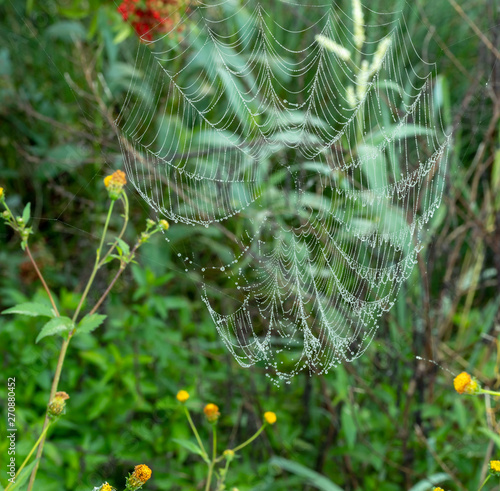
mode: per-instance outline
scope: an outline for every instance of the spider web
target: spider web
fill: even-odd
[[[273,374],[287,380],[302,369],[322,374],[338,364],[358,358],[368,347],[375,334],[380,316],[392,307],[399,288],[412,271],[422,242],[419,233],[441,203],[450,138],[442,126],[436,94],[436,68],[418,57],[401,14],[373,12],[355,0],[347,4],[309,4],[221,0],[214,3],[199,3],[169,34],[140,46],[128,92],[117,120],[125,168],[136,189],[155,211],[180,226],[208,227],[224,252],[220,257],[200,253],[200,258],[186,258],[186,265],[199,274],[204,285],[202,297],[226,347],[243,367],[260,362]]]

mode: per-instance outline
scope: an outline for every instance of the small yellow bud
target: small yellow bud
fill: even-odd
[[[210,403],[205,406],[204,411],[205,414],[207,418],[210,423],[216,423],[220,415],[218,406],[212,403]]]
[[[4,188],[2,187],[0,187],[0,200],[3,200],[4,198]]]
[[[498,460],[491,460],[489,464],[490,464],[490,473],[494,474],[492,475],[500,476],[500,461]]]
[[[264,418],[267,423],[271,425],[273,425],[277,420],[276,414],[273,412],[272,412],[269,411],[264,413]]]
[[[169,229],[169,224],[167,220],[163,219],[159,221],[159,223],[161,230],[166,231]]]
[[[471,377],[471,375],[466,372],[463,372],[454,378],[454,387],[456,391],[460,394],[470,394],[468,395],[478,394],[480,390],[480,387],[476,380]]]
[[[113,487],[108,484],[110,483],[105,482],[101,487],[99,490],[100,491],[114,491],[114,489]]]
[[[444,491],[443,488],[439,487],[435,487],[434,486],[433,491]]]
[[[108,191],[109,198],[114,201],[118,199],[123,189],[127,182],[126,175],[123,171],[117,169],[113,174],[109,175],[104,178],[104,184]]]
[[[189,393],[185,390],[180,390],[177,394],[177,396],[176,397],[179,402],[184,403],[190,398]]]
[[[150,468],[146,464],[143,464],[135,466],[134,471],[131,476],[127,479],[127,489],[136,490],[141,488],[143,484],[151,478],[152,472]]]
[[[65,392],[61,391],[56,393],[54,397],[48,406],[48,412],[50,417],[56,417],[62,414],[65,408],[65,400],[69,399],[69,395]]]
[[[226,449],[225,451],[224,449],[223,455],[226,459],[227,460],[230,462],[234,459],[235,456],[235,452],[231,449]]]

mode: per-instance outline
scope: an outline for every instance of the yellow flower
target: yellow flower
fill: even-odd
[[[443,488],[439,487],[435,487],[434,489],[433,487],[433,491],[444,491]]]
[[[114,490],[106,481],[101,487],[99,491],[114,491]]]
[[[271,425],[273,425],[277,420],[276,414],[273,412],[269,411],[264,413],[264,418],[267,423]]]
[[[149,480],[152,474],[151,470],[148,466],[144,464],[139,465],[135,466],[134,471],[131,476],[127,480],[127,489],[135,490],[140,489],[145,482]]]
[[[159,221],[159,223],[161,230],[166,231],[169,229],[169,224],[167,220],[163,219]]]
[[[48,406],[48,412],[50,417],[56,417],[62,414],[65,408],[65,401],[70,398],[66,392],[60,391],[61,392],[56,392],[54,397]]]
[[[1,201],[4,197],[4,188],[2,187],[0,187],[0,199]]]
[[[109,175],[104,178],[104,184],[108,191],[109,196],[113,201],[118,199],[123,189],[127,182],[126,175],[123,171],[117,169],[113,174]]]
[[[180,390],[177,394],[177,396],[176,397],[179,402],[184,403],[190,398],[188,397],[190,397],[188,392],[184,390]]]
[[[207,418],[210,423],[215,423],[218,419],[220,416],[219,410],[218,406],[212,403],[210,403],[205,406],[204,411],[205,414]]]
[[[499,476],[500,474],[500,461],[498,460],[491,460],[490,463],[490,472],[495,475]]]
[[[454,378],[454,387],[456,391],[460,394],[477,394],[480,388],[478,383],[467,372],[463,372]]]
[[[235,455],[235,452],[231,449],[226,449],[225,451],[224,449],[223,456],[230,462],[234,459]]]

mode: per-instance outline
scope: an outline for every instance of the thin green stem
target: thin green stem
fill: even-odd
[[[204,448],[203,444],[198,433],[196,428],[193,422],[189,412],[186,406],[184,404],[184,410],[189,423],[197,441],[199,446],[207,460],[208,460],[208,455]]]
[[[486,483],[487,483],[491,476],[491,474],[489,474],[483,482],[481,486],[478,491],[481,491],[484,487]]]
[[[216,427],[217,426],[213,425],[213,453],[212,460],[215,461],[216,457],[217,436],[216,431]]]
[[[500,392],[490,390],[486,389],[481,389],[479,393],[492,395],[496,396],[500,396]]]
[[[118,243],[118,239],[122,239],[128,224],[129,216],[129,204],[127,196],[125,192],[121,192],[120,198],[123,204],[124,208],[124,216],[123,214],[124,222],[122,228],[117,238],[110,247],[106,253],[100,261],[97,267],[99,269],[104,263],[107,258],[112,252]]]
[[[51,388],[49,399],[49,403],[53,400],[57,391],[59,381],[67,349],[71,338],[69,336],[68,339],[64,339],[61,348]],[[43,437],[38,448],[36,458],[40,459],[42,455],[45,441],[45,434],[47,429],[50,424],[48,409],[47,410],[42,431]],[[39,464],[39,459],[31,474],[27,491],[31,491],[35,480]]]
[[[44,429],[41,434],[37,441],[29,453],[16,473],[13,480],[9,484],[5,489],[5,491],[6,491],[11,487],[14,482],[15,484],[15,480],[22,471],[26,465],[29,461],[33,453],[40,443],[45,436],[50,425],[50,422]]]
[[[264,423],[258,431],[251,437],[243,443],[233,449],[234,452],[236,452],[240,450],[249,444],[257,438],[264,429],[266,427],[266,423]]]
[[[76,322],[77,319],[86,298],[95,278],[97,271],[99,268],[100,256],[104,242],[112,211],[114,205],[114,201],[111,201],[104,227],[99,247],[97,250],[95,264],[91,274],[76,310],[72,320]]]
[[[99,247],[97,251],[95,264],[88,282],[72,319],[75,323],[78,316],[95,277],[95,275],[98,269],[100,255],[109,223],[111,215],[113,209],[114,201],[111,201],[103,231]],[[73,331],[69,333],[68,338],[63,340],[51,388],[49,399],[49,403],[54,398],[59,382],[66,353]],[[45,441],[45,433],[50,423],[48,410],[47,408],[42,433],[44,435],[41,439],[37,452],[37,459],[41,458]],[[31,474],[27,491],[31,491],[35,481],[40,459],[38,461]]]
[[[228,470],[230,464],[230,460],[228,459],[226,459],[226,463],[224,468],[222,472],[221,471],[221,476],[218,483],[217,489],[216,491],[224,490],[224,486],[225,480],[227,476]]]
[[[56,313],[56,316],[60,316],[56,305],[52,295],[48,286],[32,255],[28,244],[26,244],[26,248],[25,249],[28,256],[46,292],[48,296],[55,313]]]
[[[214,423],[212,426],[213,439],[212,458],[209,465],[207,480],[205,488],[205,491],[209,491],[210,489],[212,478],[214,468],[217,456],[216,454],[217,438],[216,430],[216,426]]]

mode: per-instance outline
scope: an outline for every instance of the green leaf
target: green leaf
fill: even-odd
[[[126,256],[128,256],[130,251],[129,245],[124,241],[121,239],[117,237],[116,240],[119,247],[119,252]],[[120,250],[121,248],[121,252]]]
[[[200,455],[206,462],[207,460],[203,452],[198,445],[197,445],[189,440],[183,439],[173,439],[173,441],[179,444],[185,448],[189,451],[195,454]]]
[[[436,473],[420,481],[408,491],[425,491],[433,489],[435,485],[440,485],[442,482],[450,479],[449,475],[445,473]]]
[[[346,440],[347,444],[349,448],[353,448],[356,440],[357,429],[352,412],[353,411],[352,406],[344,405],[342,409],[341,416],[341,424]]]
[[[30,219],[31,204],[29,203],[28,202],[24,208],[22,215],[22,218],[25,224],[27,224]]]
[[[279,457],[273,457],[269,463],[277,466],[285,470],[303,478],[312,486],[323,491],[343,491],[342,489],[327,478],[316,472],[298,463]]]
[[[76,334],[89,333],[93,331],[103,323],[107,316],[98,314],[91,314],[93,315],[88,315],[83,318],[78,325],[76,330]]]
[[[44,304],[33,302],[29,302],[25,303],[19,304],[3,311],[2,314],[21,314],[30,316],[34,317],[41,316],[51,317],[55,317],[55,313],[53,309],[49,306]]]
[[[40,459],[36,459],[28,465],[23,469],[19,475],[15,480],[14,484],[9,488],[9,491],[13,491],[20,488],[28,478],[30,475],[32,470],[38,461]]]
[[[482,427],[483,428],[479,428],[479,432],[483,433],[486,436],[494,442],[496,446],[500,446],[500,436],[494,432],[486,428]]]
[[[41,339],[48,336],[52,336],[58,334],[62,335],[64,338],[64,334],[70,331],[74,327],[74,323],[70,318],[66,317],[56,317],[47,322],[43,327],[36,340],[36,344]]]

